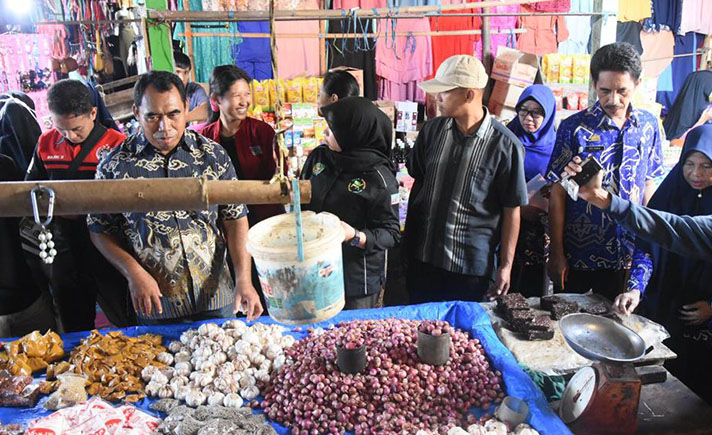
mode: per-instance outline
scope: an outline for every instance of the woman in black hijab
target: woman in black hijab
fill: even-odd
[[[706,70],[691,73],[687,78],[672,107],[667,115],[663,124],[667,139],[671,140],[679,138],[685,134],[698,121],[705,110],[711,102],[712,94],[712,71]]]
[[[16,90],[0,95],[0,152],[10,157],[23,174],[26,173],[39,137],[41,134],[41,130],[33,112],[35,108],[33,100],[25,94]]]
[[[400,229],[398,215],[398,185],[394,175],[395,171],[389,156],[392,142],[392,128],[389,118],[369,100],[361,97],[348,97],[321,108],[329,128],[325,132],[326,145],[319,146],[309,155],[302,172],[302,179],[312,180],[312,200],[306,209],[318,212],[326,211],[334,214],[340,218],[346,234],[343,249],[344,276],[346,297],[346,309],[371,308],[377,305],[380,290],[385,283],[385,272],[386,250],[395,246],[400,241]]]

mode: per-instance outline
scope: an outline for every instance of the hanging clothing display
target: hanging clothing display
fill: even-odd
[[[626,0],[619,2],[617,18],[617,22],[634,22],[641,21],[652,16],[651,0]]]
[[[308,76],[320,76],[319,40],[316,36],[320,31],[319,21],[276,21],[278,70],[279,78],[286,79]],[[276,4],[276,8],[284,10],[294,10],[319,9],[319,2],[315,0],[294,0],[291,5]],[[303,34],[315,36],[295,38],[283,36],[290,34]]]
[[[643,74],[649,77],[659,77],[669,66],[673,60],[675,40],[673,33],[670,31],[648,32],[640,32],[640,39],[643,49],[641,60],[643,68]]]
[[[433,58],[433,74],[443,61],[451,56],[463,54],[470,55],[474,53],[475,42],[480,39],[480,35],[471,35],[441,36],[432,36]],[[432,32],[443,31],[451,31],[472,30],[481,29],[481,18],[476,16],[470,17],[459,17],[430,17],[430,27]],[[466,13],[475,13],[479,10],[471,9],[463,10],[443,11],[443,13],[459,14]],[[462,0],[443,0],[442,5],[459,4],[463,3]]]
[[[431,36],[416,36],[412,33],[430,32],[430,26],[428,18],[422,19],[380,20],[378,24],[380,34],[385,35],[377,41],[376,54],[376,73],[381,81],[379,85],[380,93],[378,98],[396,101],[415,101],[421,103],[425,103],[425,93],[415,85],[433,73]],[[390,37],[394,32],[407,34],[407,36]]]
[[[637,52],[642,55],[643,51],[641,40],[642,23],[635,21],[629,21],[627,22],[618,22],[616,32],[616,42],[627,42],[634,46]]]
[[[506,46],[510,48],[517,48],[516,34],[512,33],[491,34],[490,39],[490,51],[493,58],[496,57],[497,51],[500,46]],[[490,16],[490,32],[499,31],[511,31],[516,28],[518,20],[516,16]],[[502,14],[511,13],[519,13],[521,9],[519,5],[503,5],[490,8],[490,13],[498,13]],[[475,45],[475,52],[478,59],[482,60],[482,43],[480,39]]]
[[[696,32],[709,35],[712,34],[712,2],[708,0],[684,0],[682,5],[680,33]]]
[[[589,43],[591,31],[591,16],[565,16],[564,19],[569,35],[568,39],[560,42],[558,46],[558,53],[563,54],[586,54],[590,52],[589,47]],[[570,13],[591,13],[593,9],[593,4],[588,0],[572,0]]]
[[[686,56],[673,59],[671,66],[673,89],[672,91],[664,91],[658,90],[656,98],[656,101],[661,104],[667,109],[671,108],[688,75],[697,70],[699,56]],[[692,53],[699,49],[700,44],[704,41],[704,35],[698,34],[693,31],[685,35],[675,35],[674,55],[688,54]]]
[[[682,16],[682,6],[683,0],[652,0],[652,17],[645,19],[644,26],[645,30],[670,30],[677,33],[680,28]]]
[[[376,38],[362,38],[327,39],[327,45],[328,69],[340,66],[346,66],[363,70],[363,91],[364,97],[374,100],[378,98],[378,90],[376,80],[375,56],[376,52]],[[328,33],[354,33],[358,35],[374,32],[375,28],[373,20],[345,18],[341,20],[329,20],[328,25]],[[352,8],[370,9],[387,7],[387,0],[333,0],[333,10],[348,10]]]
[[[518,49],[523,52],[535,54],[541,56],[551,53],[556,53],[558,48],[558,43],[568,39],[569,33],[563,16],[557,15],[548,16],[546,15],[539,15],[537,16],[524,16],[520,17],[519,24],[520,28],[526,29],[526,33],[520,34],[518,41]],[[523,5],[521,9],[523,13],[535,13],[534,9]]]
[[[231,52],[234,62],[234,64],[246,71],[253,79],[262,80],[274,78],[271,63],[270,39],[266,38],[242,38],[241,42],[236,43],[232,45]],[[252,21],[250,22],[238,22],[238,26],[240,33],[270,33],[270,26],[268,21]]]

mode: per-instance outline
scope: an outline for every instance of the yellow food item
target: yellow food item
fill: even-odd
[[[269,95],[268,84],[267,80],[263,81],[252,80],[252,86],[253,98],[255,109],[267,110],[270,104]]]
[[[303,99],[304,103],[311,103],[316,104],[318,99],[319,87],[319,83],[317,78],[304,78],[303,95]]]
[[[545,82],[550,83],[559,83],[561,60],[561,55],[554,53],[545,55],[543,61],[544,78]]]
[[[582,54],[578,54],[573,56],[573,77],[572,82],[578,84],[583,84],[588,83],[589,70],[590,60],[590,55]]]
[[[287,82],[287,102],[292,103],[302,103],[303,95],[303,86],[302,79],[298,78],[297,79],[289,80]]]
[[[562,55],[561,58],[559,74],[559,83],[569,84],[572,83],[573,75],[573,56],[569,55]]]
[[[156,360],[158,354],[167,350],[161,345],[162,336],[154,334],[146,334],[136,337],[130,337],[117,330],[103,335],[95,330],[71,352],[68,362],[71,366],[67,372],[87,376],[87,392],[92,395],[100,395],[104,400],[115,401],[120,400],[131,394],[133,400],[144,393],[145,384],[141,377],[141,372],[148,364],[162,369],[166,365]],[[61,370],[65,369],[64,363],[57,363],[47,369],[56,375]]]
[[[276,110],[276,106],[278,105],[278,94],[282,104],[287,103],[286,85],[283,79],[279,79],[276,83],[274,79],[270,79],[269,84],[270,106]]]
[[[30,376],[33,372],[45,369],[49,363],[59,360],[64,356],[63,343],[58,334],[49,330],[43,335],[37,331],[33,331],[15,342],[9,343],[6,347],[7,351],[0,354],[0,360],[5,361],[5,364],[12,374],[17,376],[21,375]]]

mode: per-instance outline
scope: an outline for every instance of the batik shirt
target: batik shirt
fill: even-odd
[[[88,216],[89,229],[97,233],[122,234],[131,253],[157,282],[162,294],[161,301],[163,313],[159,315],[154,310],[150,319],[178,318],[196,313],[222,308],[234,302],[234,288],[226,260],[226,243],[218,228],[218,220],[236,220],[246,215],[247,209],[242,203],[223,206],[211,206],[205,210],[190,210],[111,214],[93,214]],[[143,133],[131,137],[111,151],[97,168],[96,179],[158,178],[203,177],[209,180],[236,180],[235,170],[223,147],[192,131],[186,130],[181,143],[166,156],[148,143]]]
[[[598,102],[588,109],[577,113],[561,122],[547,176],[551,181],[558,181],[567,164],[577,155],[584,159],[590,155],[594,155],[604,168],[603,188],[638,205],[642,203],[646,182],[662,176],[664,172],[662,164],[661,136],[657,119],[648,112],[631,107],[629,117],[621,129],[608,117]],[[567,195],[564,237],[564,249],[572,269],[587,271],[605,269],[618,270],[630,267],[633,252],[635,236],[621,227],[606,213],[585,201],[573,201]]]

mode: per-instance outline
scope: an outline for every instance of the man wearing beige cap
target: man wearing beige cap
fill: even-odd
[[[494,297],[509,290],[510,274],[519,230],[520,206],[527,204],[527,193],[523,166],[524,150],[518,139],[503,125],[492,118],[482,103],[483,91],[487,84],[488,77],[481,63],[473,56],[457,55],[444,60],[434,78],[419,85],[423,90],[436,96],[436,101],[442,116],[427,122],[422,129],[407,163],[408,170],[415,180],[409,203],[405,240],[409,261],[407,284],[412,303],[451,300],[481,301],[485,294]],[[494,255],[499,249],[499,259]]]

